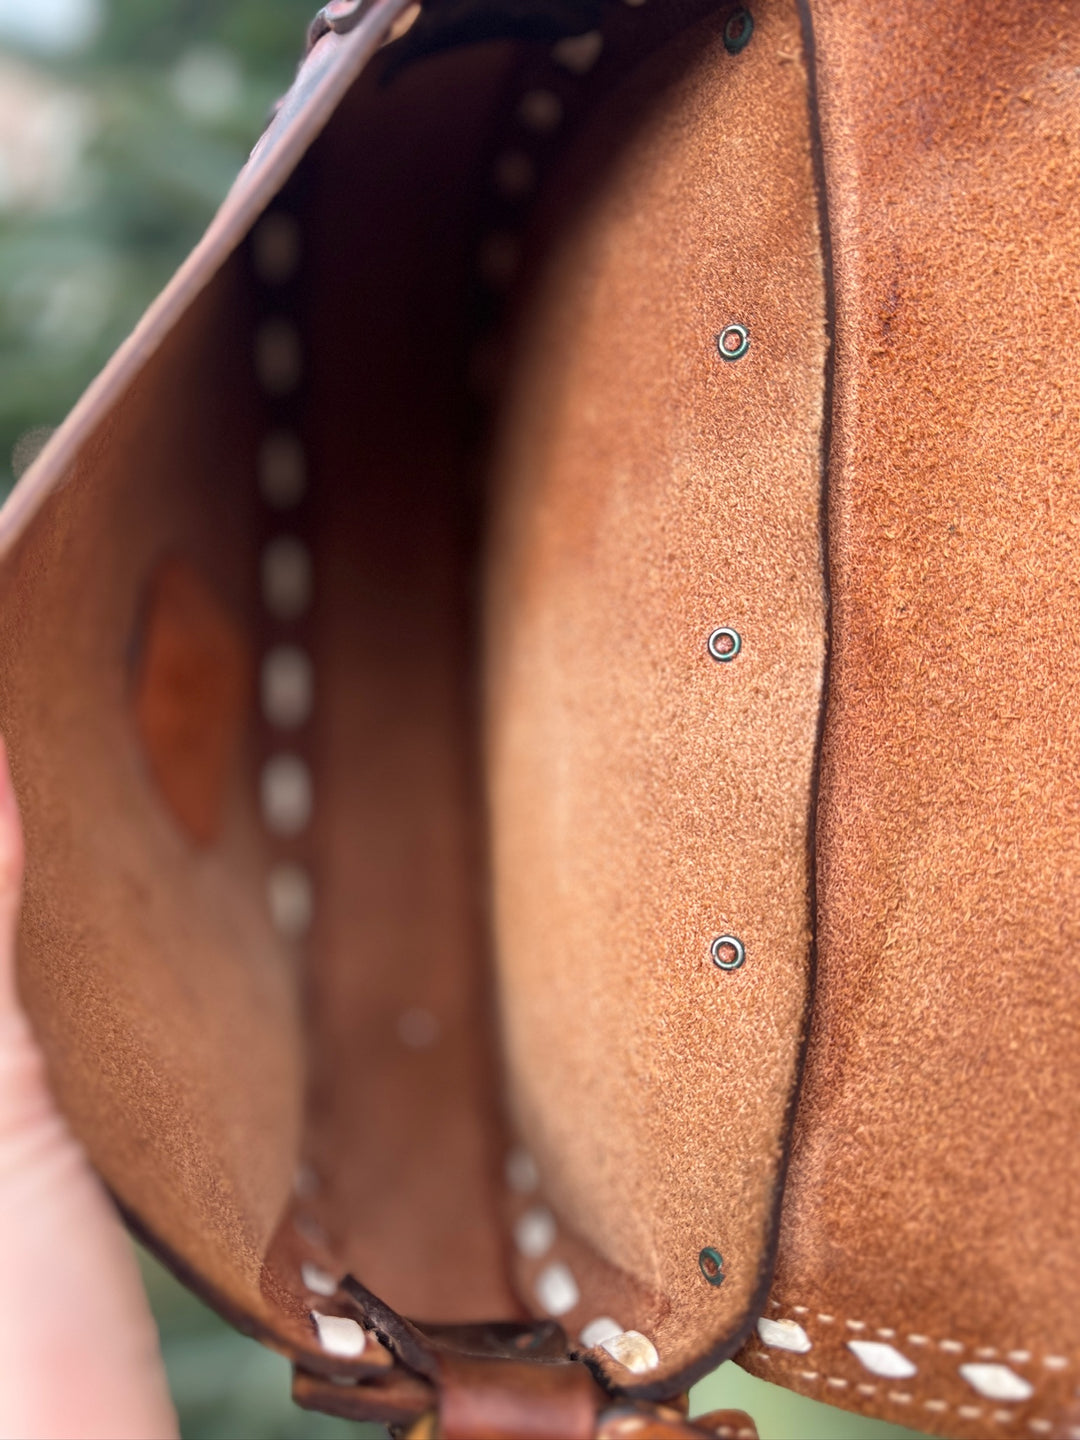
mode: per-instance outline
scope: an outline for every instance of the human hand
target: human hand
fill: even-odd
[[[15,973],[16,932],[23,877],[22,833],[5,750],[0,740],[0,1437],[81,1440],[165,1440],[178,1434],[154,1325],[130,1244],[104,1188],[53,1102],[42,1056],[18,998]]]

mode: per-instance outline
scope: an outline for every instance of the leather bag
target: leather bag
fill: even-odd
[[[337,0],[316,17],[299,75],[203,241],[11,495],[0,517],[0,711],[28,836],[20,980],[62,1104],[135,1231],[236,1325],[292,1357],[301,1404],[443,1436],[694,1434],[678,1396],[724,1358],[817,1399],[950,1437],[1080,1436],[1080,567],[1077,425],[1080,417],[1080,6],[1075,1],[725,0]],[[746,1421],[721,1414],[697,1429],[734,1435]]]

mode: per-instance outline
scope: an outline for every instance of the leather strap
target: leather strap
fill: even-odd
[[[554,1435],[570,1440],[592,1440],[597,1428],[597,1416],[606,1397],[584,1365],[567,1360],[556,1362],[512,1360],[447,1354],[441,1357],[439,1369],[439,1434],[442,1440],[497,1440],[512,1435],[524,1440],[547,1440]]]
[[[753,1421],[742,1411],[718,1411],[692,1422],[686,1418],[686,1397],[655,1405],[611,1396],[586,1364],[575,1356],[561,1327],[554,1321],[526,1324],[498,1322],[487,1325],[422,1326],[403,1318],[352,1277],[346,1275],[329,1308],[356,1320],[393,1355],[393,1369],[371,1378],[321,1376],[299,1367],[294,1371],[293,1396],[298,1405],[355,1420],[376,1420],[398,1428],[411,1440],[647,1440],[700,1440],[705,1435],[721,1440],[758,1440]]]

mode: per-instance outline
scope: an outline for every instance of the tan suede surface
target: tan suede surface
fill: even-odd
[[[661,1367],[639,1381],[594,1355],[616,1383],[661,1391],[738,1345],[760,1310],[804,1328],[799,1353],[751,1341],[739,1357],[754,1371],[823,1399],[947,1435],[1069,1436],[1077,1420],[1080,1058],[1077,499],[1080,11],[1071,0],[863,6],[852,0],[761,0],[750,45],[734,56],[694,3],[610,8],[598,60],[579,77],[541,46],[469,45],[354,87],[280,202],[300,218],[301,272],[280,302],[300,334],[303,383],[287,404],[255,391],[255,323],[278,303],[227,250],[335,105],[374,33],[328,37],[204,247],[19,488],[0,521],[0,727],[10,743],[29,856],[20,979],[63,1106],[118,1199],[221,1305],[319,1363],[300,1266],[349,1269],[388,1303],[423,1320],[488,1319],[543,1307],[537,1287],[552,1260],[569,1265],[581,1297],[561,1318],[572,1340],[599,1314],[652,1338]],[[316,710],[290,742],[313,766],[315,819],[296,836],[270,840],[258,815],[258,766],[284,742],[258,717],[247,657],[283,640],[311,647]],[[502,173],[541,177],[524,244],[510,349],[480,331],[498,310],[484,254],[515,267],[491,181],[514,143],[521,88],[543,84],[563,123]],[[231,638],[197,684],[178,683],[155,643],[154,578],[177,557],[200,578],[202,615]],[[315,603],[306,618],[270,625],[258,602],[260,546],[291,526],[312,548]],[[283,418],[303,436],[311,494],[286,527],[258,505],[258,443]],[[316,922],[305,946],[283,946],[266,916],[266,871],[283,857],[311,868]],[[774,1289],[766,1296],[817,930],[819,973]],[[510,1223],[541,1202],[557,1220],[552,1249],[508,1264]],[[539,1188],[506,1206],[501,1164],[512,1139],[537,1160]],[[1031,1399],[988,1400],[959,1372],[962,1364],[1004,1365]],[[489,472],[476,459],[482,418],[467,385],[483,371],[500,407]],[[860,1338],[893,1346],[909,1374],[875,1375],[848,1347]],[[710,964],[709,942],[726,931],[746,943],[746,965],[728,974]],[[748,354],[726,363],[714,339],[731,322],[749,328]],[[740,631],[742,654],[719,665],[706,642],[720,624]],[[832,599],[826,726],[817,770],[829,581]],[[708,1286],[697,1265],[703,1246],[723,1253],[725,1283]],[[823,556],[821,447],[829,429],[828,552]],[[216,646],[205,631],[179,648],[197,667]],[[826,372],[828,284],[835,304],[835,371]]]
[[[820,967],[812,1037],[771,1312],[803,1322],[814,1350],[750,1358],[753,1369],[811,1394],[947,1434],[1063,1434],[1080,1351],[1077,1095],[1080,1090],[1080,606],[1076,423],[1080,405],[1080,150],[1080,8],[1062,3],[867,6],[836,0],[814,5],[837,304],[836,405],[830,491],[833,652],[818,834]],[[1028,1403],[992,1404],[957,1373],[961,1363],[1002,1362],[1034,1388]],[[874,1381],[844,1342],[887,1337],[918,1369],[905,1381]]]
[[[391,1305],[424,1320],[479,1320],[516,1313],[505,1277],[504,1242],[497,1204],[503,1152],[490,1006],[476,723],[473,580],[478,524],[475,488],[465,476],[465,300],[474,244],[464,208],[489,109],[502,89],[507,55],[486,47],[424,62],[384,87],[366,76],[313,152],[303,173],[305,265],[320,281],[311,293],[306,330],[312,366],[305,436],[310,454],[315,571],[314,657],[319,690],[313,740],[318,800],[312,847],[319,897],[308,962],[311,1079],[306,1156],[325,1184],[317,1216],[329,1229],[338,1260]],[[400,1027],[417,1011],[430,1020],[431,1042],[409,1046]]]
[[[0,728],[9,741],[27,843],[27,881],[20,947],[20,982],[59,1097],[99,1170],[123,1204],[236,1309],[259,1317],[261,1259],[288,1192],[299,1127],[300,1060],[292,977],[261,904],[262,840],[251,810],[250,740],[230,764],[216,845],[201,849],[175,820],[137,738],[134,698],[143,660],[150,583],[162,559],[181,551],[192,558],[231,626],[249,631],[255,574],[245,436],[248,317],[243,313],[233,265],[219,275],[88,445],[67,484],[53,494],[5,565],[0,610]]]
[[[208,846],[219,837],[226,794],[248,718],[252,689],[252,659],[247,636],[198,570],[184,559],[165,557],[149,583],[139,639],[140,658],[134,683],[133,710],[144,754],[165,801],[182,826],[195,841]]]
[[[643,64],[590,115],[559,173],[556,207],[538,223],[541,242],[554,232],[519,341],[495,481],[497,519],[490,546],[488,724],[495,923],[504,1041],[516,1125],[539,1165],[542,1192],[566,1232],[542,1262],[569,1261],[583,1293],[563,1322],[572,1335],[599,1313],[651,1336],[664,1375],[694,1362],[750,1321],[774,1222],[784,1130],[802,1029],[808,972],[808,823],[824,649],[819,517],[824,297],[799,26],[792,5],[758,6],[753,44],[737,58],[726,53],[715,16]],[[746,943],[745,967],[726,974],[710,963],[709,942],[730,930]],[[714,337],[731,321],[750,328],[750,352],[737,363],[720,359]],[[718,665],[705,643],[716,625],[733,625],[744,639],[738,660]],[[709,1286],[697,1263],[705,1245],[724,1254],[726,1283]],[[537,1304],[535,1263],[522,1269],[528,1299]],[[583,1246],[610,1268],[606,1280]]]

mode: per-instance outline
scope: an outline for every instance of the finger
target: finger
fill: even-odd
[[[0,1024],[15,1015],[21,1020],[21,1011],[18,1005],[15,978],[15,953],[17,924],[20,905],[24,865],[23,835],[11,778],[6,744],[0,736]]]
[[[173,1437],[177,1431],[155,1331],[132,1251],[106,1193],[53,1101],[42,1056],[19,1002],[15,976],[16,939],[23,869],[22,833],[4,746],[0,739],[0,1294],[9,1299],[0,1309],[0,1436],[51,1437]]]

